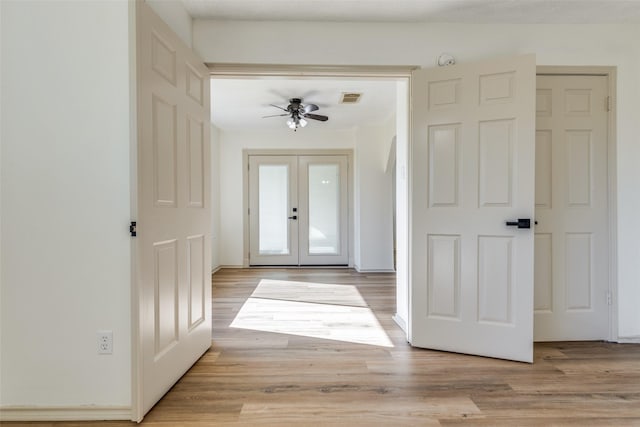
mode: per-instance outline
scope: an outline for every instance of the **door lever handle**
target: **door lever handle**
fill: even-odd
[[[531,227],[531,222],[529,218],[523,219],[521,218],[516,221],[506,221],[506,225],[509,226],[517,226],[517,228],[522,229],[530,229]]]
[[[297,216],[296,215],[288,217],[288,219],[290,219],[297,220]]]

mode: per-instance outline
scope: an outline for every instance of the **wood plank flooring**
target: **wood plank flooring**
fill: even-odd
[[[213,346],[155,407],[142,422],[147,426],[507,426],[640,426],[640,346],[596,342],[536,343],[534,365],[412,348],[405,342],[404,334],[391,319],[395,304],[394,274],[361,274],[345,269],[224,269],[213,275]],[[86,423],[4,423],[8,426],[134,426],[125,422]],[[390,346],[366,344],[375,335],[368,329],[374,329],[388,337]],[[349,333],[320,336],[324,327],[343,327]],[[362,314],[369,309],[373,317]]]

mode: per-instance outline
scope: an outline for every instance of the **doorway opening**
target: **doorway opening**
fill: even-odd
[[[408,127],[398,125],[395,136],[397,140],[395,165],[396,191],[396,227],[389,229],[398,231],[396,236],[398,249],[397,260],[398,281],[397,290],[397,308],[398,312],[397,321],[406,331],[406,320],[408,316],[408,293],[407,262],[406,258],[407,252],[408,224],[401,224],[408,216],[398,214],[400,206],[407,206],[406,200],[408,193],[406,183],[406,161],[408,149]],[[231,66],[227,67],[221,66],[212,66],[214,78],[227,79],[231,78],[240,79],[271,79],[278,77],[286,76],[297,80],[331,78],[336,76],[336,72],[332,71],[325,73],[316,71],[317,75],[308,69],[295,71],[269,70],[257,70],[253,67],[244,68]],[[404,86],[404,90],[399,90],[396,102],[397,110],[399,117],[403,108],[408,110],[408,99],[401,100],[399,95],[403,92],[406,97],[410,71],[405,70],[403,75],[398,76],[397,71],[386,77],[395,81],[399,88]],[[357,253],[358,234],[354,231],[354,247],[350,248],[353,259],[349,261],[349,265],[364,271],[369,270],[359,263]],[[610,236],[608,245],[610,250],[608,257],[609,265],[615,265],[614,256],[616,252],[610,249],[615,248],[613,225],[609,224]],[[604,298],[608,300],[615,299],[615,288],[614,271],[609,269],[609,290]],[[615,170],[609,163],[608,185],[610,202],[616,197],[612,190],[616,187],[613,179]],[[610,320],[615,317],[615,307],[609,310],[609,337],[616,337],[614,330],[616,322]],[[355,218],[353,223],[358,224],[363,217],[363,210],[355,206],[354,211]],[[609,161],[611,163],[615,157],[611,152],[615,148],[611,134],[608,145]],[[250,265],[249,258],[249,251],[243,250],[243,261],[237,265]],[[609,222],[616,216],[610,212],[616,203],[609,203]],[[613,77],[612,70],[608,69],[596,72]],[[608,94],[615,93],[615,88],[612,81],[610,81],[608,90]],[[372,77],[367,75],[358,77],[358,72],[348,77],[366,79]],[[245,249],[249,246],[246,241],[249,237],[249,232],[243,234]],[[581,71],[574,69],[573,73],[580,74],[586,72],[581,66]],[[356,149],[354,157],[366,154]],[[382,158],[382,162],[389,161],[389,157]],[[356,193],[359,180],[356,176]],[[609,115],[609,125],[614,122]],[[613,130],[610,125],[608,132],[612,134]],[[407,111],[404,111],[404,117],[408,116]]]
[[[260,66],[209,65],[212,77],[212,166],[220,174],[212,179],[218,213],[214,213],[213,266],[234,267],[287,265],[346,266],[361,272],[397,272],[397,307],[396,322],[406,329],[408,308],[408,186],[406,173],[408,160],[408,92],[411,67],[354,68],[342,67],[316,69],[304,67],[287,67],[283,70]],[[314,158],[336,153],[347,155],[348,175],[346,224],[342,212],[338,236],[325,239],[321,253],[295,251],[295,260],[274,260],[274,254],[268,254],[268,259],[261,259],[259,238],[261,230],[251,222],[259,222],[259,215],[253,215],[259,208],[251,198],[251,171],[249,157],[258,156],[302,155]],[[306,127],[292,130],[287,127],[285,117],[267,117],[292,98],[300,98],[305,102],[316,104],[329,119],[324,123],[309,121]],[[289,203],[279,227],[291,233],[292,225],[302,228],[305,250],[314,243],[320,244],[318,230],[303,222],[307,219],[301,207]],[[369,117],[360,117],[361,122],[347,123],[347,119],[356,109],[370,108],[369,101],[378,103]],[[356,105],[338,104],[339,98],[346,92],[361,92],[362,96]],[[335,251],[329,241],[339,237],[339,249]],[[290,252],[279,247],[276,252]],[[389,169],[391,155],[394,168]],[[249,100],[251,93],[258,98]]]

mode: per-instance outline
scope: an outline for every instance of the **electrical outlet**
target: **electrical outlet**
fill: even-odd
[[[98,354],[113,354],[113,331],[104,330],[102,331],[97,331]]]

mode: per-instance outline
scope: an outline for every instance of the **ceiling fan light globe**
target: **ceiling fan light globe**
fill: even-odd
[[[295,121],[292,119],[288,119],[286,123],[289,128],[292,129],[296,129],[297,125]]]
[[[304,127],[308,124],[307,120],[306,120],[303,118],[302,117],[299,121],[299,125],[302,127]]]

